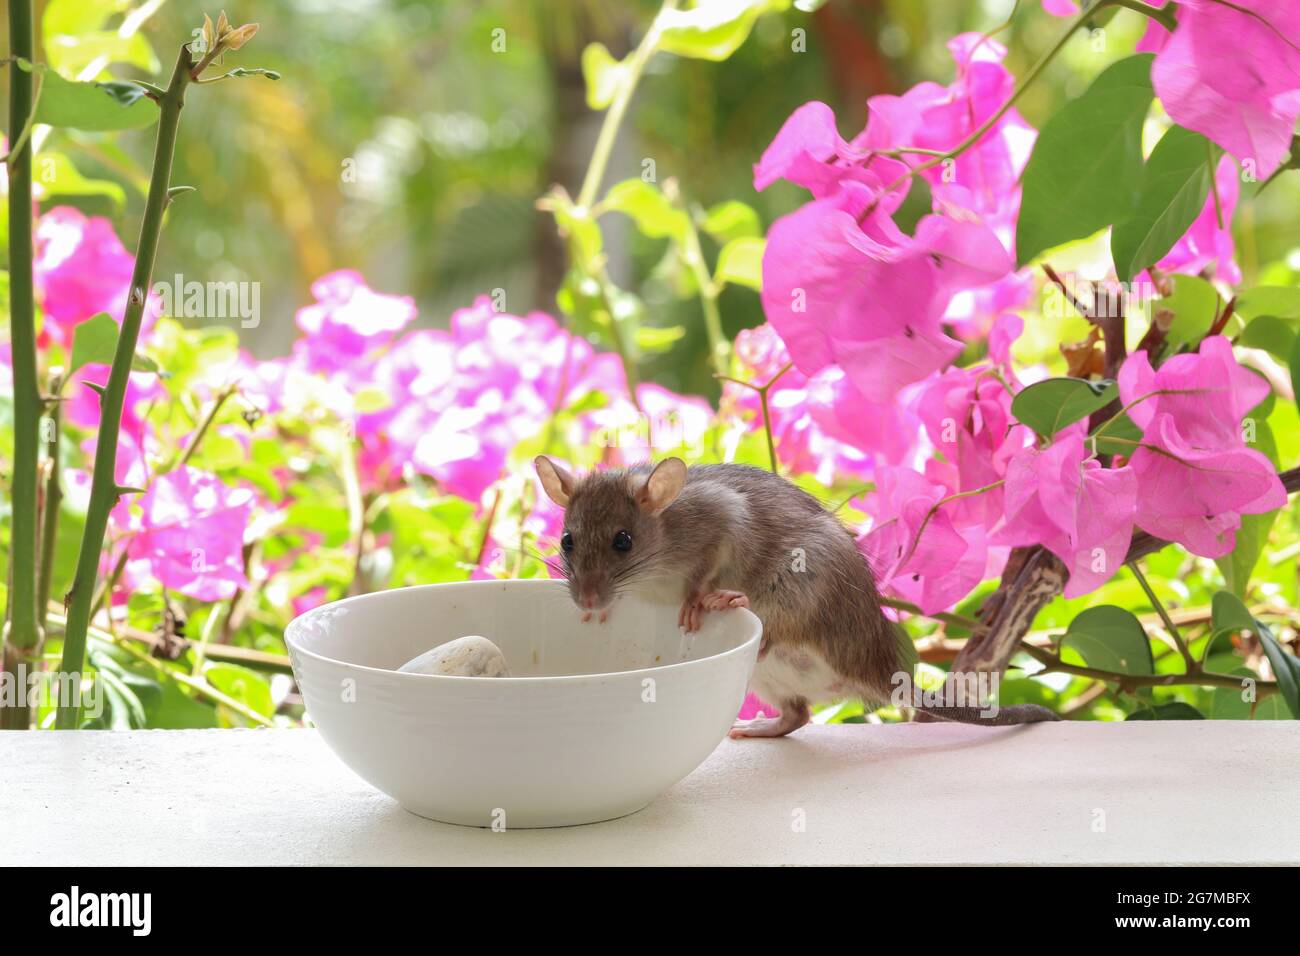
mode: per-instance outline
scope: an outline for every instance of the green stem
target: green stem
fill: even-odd
[[[50,422],[46,463],[48,470],[45,476],[45,490],[42,508],[42,530],[38,587],[38,609],[43,618],[48,615],[49,599],[61,506],[63,496],[61,481],[61,393],[63,385],[62,373],[50,376],[49,387],[51,400],[48,418]]]
[[[730,350],[723,332],[718,304],[719,290],[706,266],[692,212],[688,209],[686,219],[685,250],[687,262],[696,280],[699,291],[706,329],[710,345],[710,356],[716,374],[725,375],[729,370],[729,360]]]
[[[225,602],[219,601],[211,606],[198,642],[194,646],[193,665],[191,669],[191,675],[197,678],[201,676],[207,657],[207,650],[217,630],[217,625],[223,620],[225,609]]]
[[[43,407],[38,387],[33,276],[32,147],[25,133],[33,107],[33,73],[19,68],[18,58],[31,62],[34,57],[34,21],[32,0],[9,0],[10,66],[9,114],[9,139],[18,149],[9,157],[8,192],[10,335],[12,351],[14,457],[13,462],[9,565],[8,626],[0,642],[5,671],[15,672],[18,667],[30,668],[38,663],[41,634],[37,611],[39,422]],[[19,693],[13,707],[0,707],[0,728],[26,729],[31,722],[25,695]]]
[[[1120,0],[1099,0],[1083,10],[1077,18],[1071,23],[1054,44],[1021,79],[1005,102],[970,134],[955,147],[911,169],[898,177],[883,190],[882,196],[889,193],[918,174],[933,168],[948,160],[955,158],[977,143],[1005,115],[1062,49],[1077,30],[1093,17],[1100,8],[1110,3],[1118,3]],[[879,199],[878,197],[863,214],[863,219],[873,210]]]
[[[665,11],[675,9],[677,0],[665,0],[664,4],[639,44],[627,61],[627,72],[615,97],[608,108],[596,141],[591,160],[577,199],[577,205],[588,210],[595,201],[616,139],[618,130],[645,67],[657,47],[660,34],[660,18]]]
[[[759,394],[764,428],[770,463],[770,468],[773,473],[779,473],[777,458],[772,431],[768,399],[768,393],[775,383],[793,367],[794,363],[789,362],[779,370],[766,382],[761,386],[721,374],[715,375],[719,380],[728,382],[748,388]]]
[[[236,388],[234,385],[227,385],[216,394],[211,405],[189,438],[187,443],[177,461],[175,467],[179,467],[187,464],[198,449],[203,439],[213,423],[223,405],[233,394]]]
[[[1105,0],[1111,5],[1118,6],[1135,11],[1159,23],[1167,30],[1172,32],[1177,25],[1172,3],[1162,8],[1157,8],[1139,0]]]
[[[362,570],[365,555],[366,511],[360,483],[357,462],[357,441],[349,435],[345,439],[341,448],[340,471],[347,506],[350,549],[352,553],[353,575],[347,589],[347,596],[354,596],[365,592]]]
[[[1217,163],[1214,143],[1207,138],[1206,143],[1209,181],[1210,189],[1214,202],[1217,229],[1224,230],[1223,208],[1220,194],[1217,185]]]
[[[941,612],[934,614],[926,614],[915,604],[907,601],[881,596],[880,603],[884,606],[899,610],[915,616],[924,617],[975,632],[986,629],[984,625],[976,619],[968,616],[950,612]]]
[[[1204,671],[1193,674],[1180,673],[1141,675],[1126,674],[1066,663],[1059,656],[1022,641],[1018,648],[1045,666],[1030,676],[1056,672],[1116,683],[1128,688],[1143,687],[1155,687],[1192,685],[1240,689],[1243,685],[1243,677]],[[1255,685],[1261,698],[1278,690],[1276,682],[1256,680]]]
[[[61,673],[79,675],[83,666],[96,576],[110,512],[120,495],[115,479],[116,454],[126,389],[139,335],[161,231],[181,113],[193,63],[188,45],[182,45],[169,85],[159,105],[160,111],[150,186],[144,212],[129,295],[107,385],[101,397],[101,413],[90,497],[75,575],[67,599],[68,610]],[[59,729],[75,729],[79,724],[79,706],[60,706],[55,723]]]
[[[1127,565],[1146,594],[1154,609],[1158,614],[1184,660],[1186,672],[1190,675],[1200,672],[1200,665],[1196,662],[1180,632],[1135,561],[1130,561]]]
[[[15,155],[22,150],[32,132],[34,124],[34,119],[42,88],[41,75],[34,73],[34,89],[31,101],[31,109],[25,125],[16,138],[11,137],[10,147],[3,157],[3,162],[8,164]]]

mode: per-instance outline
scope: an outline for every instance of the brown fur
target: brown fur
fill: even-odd
[[[588,587],[605,603],[621,590],[652,579],[680,577],[683,600],[719,589],[742,591],[763,623],[765,648],[809,646],[833,666],[855,695],[879,702],[889,698],[892,677],[902,667],[892,624],[882,613],[872,573],[849,531],[812,496],[773,473],[742,464],[690,466],[681,494],[661,513],[653,516],[637,506],[634,496],[651,472],[651,465],[594,472],[575,480],[567,505],[566,528],[574,538],[574,551],[566,561],[575,602]],[[627,554],[613,550],[610,543],[620,529],[633,535],[634,547]],[[796,701],[773,701],[783,707]]]

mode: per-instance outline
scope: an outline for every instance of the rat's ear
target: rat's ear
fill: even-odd
[[[637,502],[643,509],[653,513],[661,511],[673,502],[681,491],[687,477],[687,467],[680,458],[670,457],[660,462],[653,470],[637,494]]]
[[[575,478],[567,469],[555,463],[545,456],[538,455],[534,460],[534,466],[546,492],[553,502],[562,507],[566,507],[573,492],[576,482]]]

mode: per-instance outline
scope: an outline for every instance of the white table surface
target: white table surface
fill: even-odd
[[[1004,729],[929,724],[810,726],[783,740],[724,741],[700,768],[641,812],[612,822],[563,829],[496,832],[434,823],[414,816],[352,774],[310,730],[224,730],[0,734],[0,865],[315,864],[671,864],[1300,863],[1300,722],[1192,722],[1066,723]]]

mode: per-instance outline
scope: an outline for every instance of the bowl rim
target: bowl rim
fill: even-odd
[[[552,579],[508,579],[501,579],[443,582],[386,589],[332,601],[295,616],[284,629],[285,646],[291,651],[317,661],[355,670],[359,672],[394,676],[399,679],[447,682],[467,682],[482,683],[486,678],[474,676],[428,674],[392,670],[340,660],[305,648],[295,632],[305,626],[304,620],[326,610],[354,603],[362,603],[403,591],[458,588],[497,587],[541,589],[555,584]],[[706,665],[732,656],[748,653],[762,638],[763,627],[761,619],[748,608],[730,608],[727,613],[739,613],[753,620],[747,622],[754,632],[735,647],[708,656],[680,662],[632,669],[579,674],[489,678],[494,683],[526,684],[569,683],[668,671]]]

